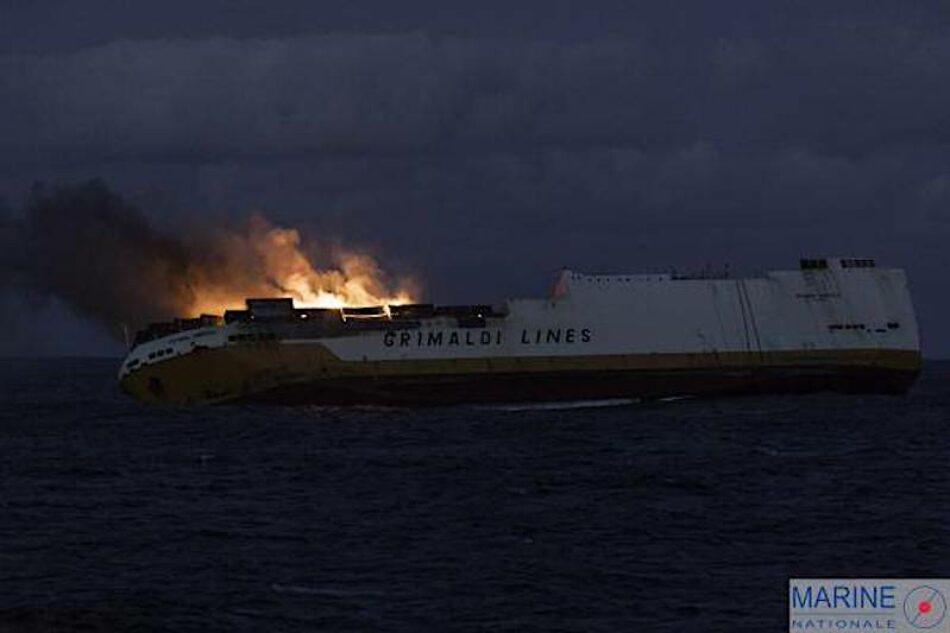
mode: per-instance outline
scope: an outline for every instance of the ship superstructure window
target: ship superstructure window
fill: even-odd
[[[875,261],[872,259],[867,258],[863,259],[841,259],[841,268],[871,268],[875,267]]]
[[[800,268],[803,270],[808,270],[827,269],[828,265],[827,260],[822,258],[823,259],[800,259]]]
[[[832,324],[828,325],[828,329],[832,331],[843,330],[866,330],[867,328],[866,324],[858,323],[847,323],[843,324]]]

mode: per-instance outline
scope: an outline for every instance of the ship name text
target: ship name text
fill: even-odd
[[[383,336],[384,347],[430,347],[453,346],[501,346],[505,339],[505,335],[501,329],[477,329],[425,330],[389,330]],[[523,345],[569,344],[580,344],[589,343],[592,339],[592,330],[588,328],[571,328],[521,329],[516,343]]]

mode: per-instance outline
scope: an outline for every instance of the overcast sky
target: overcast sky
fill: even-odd
[[[546,293],[558,268],[623,272],[731,264],[739,272],[796,266],[800,255],[865,255],[908,270],[928,356],[949,356],[947,272],[950,216],[950,4],[943,2],[806,1],[522,2],[349,2],[216,0],[139,3],[115,0],[0,2],[0,206],[16,210],[34,181],[65,182],[99,176],[162,222],[179,222],[191,215],[233,215],[260,210],[274,222],[370,249],[386,268],[420,277],[428,301],[482,301]],[[37,331],[45,332],[42,352],[76,353],[118,351],[103,334],[59,305],[1,296],[5,323],[19,333],[1,350],[32,351]],[[18,311],[37,309],[38,324]]]

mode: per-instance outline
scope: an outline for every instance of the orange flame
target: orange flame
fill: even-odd
[[[373,258],[364,254],[341,252],[333,254],[334,265],[327,269],[317,269],[301,248],[301,239],[298,230],[270,226],[263,218],[255,216],[251,220],[247,235],[234,233],[221,237],[214,265],[206,261],[192,267],[188,274],[192,300],[183,310],[190,315],[207,314],[221,314],[228,309],[243,309],[247,297],[293,297],[296,307],[315,308],[330,308],[401,305],[415,302],[415,293],[410,282],[402,279],[394,290],[386,282],[386,276]]]

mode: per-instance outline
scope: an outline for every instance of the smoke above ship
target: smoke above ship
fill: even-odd
[[[121,341],[124,327],[133,330],[152,322],[204,314],[221,314],[228,309],[243,308],[246,297],[292,297],[298,306],[331,308],[412,303],[419,294],[414,280],[389,276],[370,254],[333,245],[319,251],[295,229],[275,225],[258,213],[238,220],[197,220],[178,226],[159,226],[97,179],[84,184],[50,189],[36,187],[22,213],[1,222],[5,277],[2,281],[7,292],[12,290],[26,296],[54,296],[78,313],[99,322]]]

